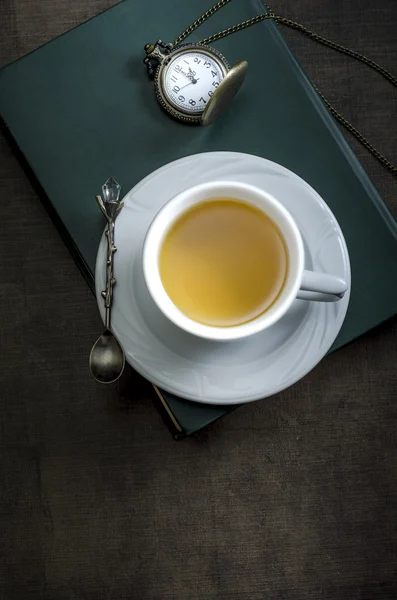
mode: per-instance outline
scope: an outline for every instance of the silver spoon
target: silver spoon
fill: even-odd
[[[102,192],[103,198],[97,194],[96,199],[101,210],[107,219],[108,225],[105,234],[107,241],[106,284],[106,289],[101,293],[104,299],[105,309],[105,330],[95,343],[90,353],[89,362],[90,369],[92,374],[97,381],[103,383],[111,383],[117,380],[121,375],[124,369],[125,363],[125,358],[123,350],[117,339],[111,331],[111,311],[113,295],[113,290],[116,280],[113,275],[114,254],[117,250],[114,244],[114,236],[115,220],[123,206],[123,202],[119,200],[121,187],[113,177],[110,177],[102,187]]]

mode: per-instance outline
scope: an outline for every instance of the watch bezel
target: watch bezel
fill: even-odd
[[[193,43],[191,44],[185,44],[171,51],[159,66],[157,67],[154,78],[154,83],[156,95],[159,102],[163,109],[167,111],[171,116],[186,123],[191,123],[200,124],[204,110],[195,112],[194,114],[183,110],[177,107],[169,97],[165,89],[165,76],[169,63],[178,55],[188,51],[190,52],[196,50],[211,57],[216,57],[222,71],[222,82],[230,68],[229,64],[225,57],[217,50],[204,44]]]

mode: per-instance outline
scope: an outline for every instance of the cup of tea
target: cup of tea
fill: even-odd
[[[296,298],[312,301],[339,301],[347,290],[346,281],[334,275],[304,270],[305,256],[303,241],[298,226],[289,212],[276,198],[264,191],[251,185],[239,182],[218,181],[205,183],[186,189],[167,202],[157,214],[149,227],[143,246],[142,261],[144,277],[149,293],[160,310],[174,324],[193,335],[216,341],[234,340],[255,334],[275,324],[288,310]]]

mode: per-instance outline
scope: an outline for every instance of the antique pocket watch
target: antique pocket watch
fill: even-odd
[[[162,107],[173,117],[187,123],[200,123],[207,126],[216,119],[241,87],[246,75],[248,65],[246,61],[241,61],[231,68],[222,54],[210,46],[213,42],[257,24],[267,19],[272,20],[278,25],[284,25],[299,31],[316,42],[352,57],[375,70],[397,88],[397,79],[383,67],[359,53],[327,39],[313,32],[301,24],[275,14],[266,3],[262,0],[267,12],[248,19],[204,39],[197,43],[180,45],[185,39],[216,12],[231,2],[231,0],[219,0],[216,4],[207,10],[182,32],[173,43],[166,44],[159,40],[154,44],[145,44],[146,56],[144,60],[149,76],[153,78],[157,97]],[[396,175],[397,168],[388,160],[351,124],[330,104],[318,90],[314,88],[332,115],[351,133],[389,170]]]
[[[145,62],[149,73],[154,79],[155,92],[158,100],[162,107],[173,117],[187,123],[198,123],[206,125],[214,121],[232,99],[241,86],[245,78],[248,65],[247,61],[241,61],[231,68],[223,55],[217,50],[202,43],[188,44],[173,48],[172,44],[165,44],[159,39],[156,44],[146,44],[145,48],[146,56]],[[157,67],[153,67],[153,63],[157,63]]]

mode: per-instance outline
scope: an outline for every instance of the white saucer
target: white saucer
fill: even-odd
[[[152,173],[132,189],[124,198],[124,207],[117,219],[115,234],[115,242],[118,250],[115,256],[115,275],[117,283],[114,289],[112,316],[112,329],[123,347],[129,364],[151,382],[172,393],[187,399],[209,404],[232,404],[249,402],[272,395],[290,386],[309,372],[325,355],[336,338],[346,315],[350,292],[350,267],[347,247],[337,221],[325,203],[309,185],[296,175],[280,165],[256,156],[229,152],[216,152],[190,156],[171,163]],[[306,268],[341,276],[349,283],[349,290],[339,302],[325,303],[296,300],[282,320],[267,330],[242,341],[219,343],[198,339],[178,329],[162,315],[150,297],[144,282],[141,265],[142,244],[148,227],[154,216],[165,202],[185,188],[205,181],[222,179],[247,182],[269,192],[285,205],[297,221],[301,231],[307,255]],[[101,290],[105,289],[106,240],[103,236],[99,247],[96,266],[96,290],[98,305],[103,319],[104,311]]]

